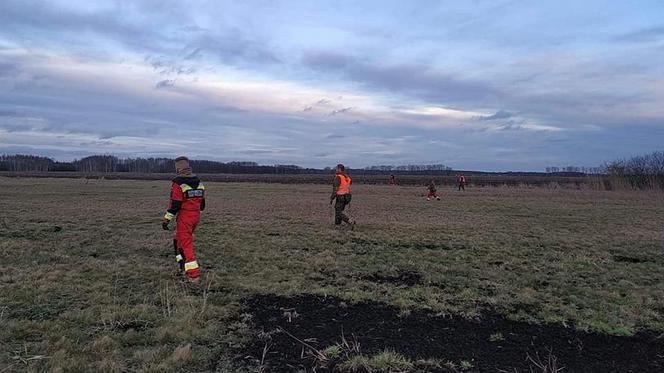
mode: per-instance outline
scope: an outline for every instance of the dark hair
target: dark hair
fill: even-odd
[[[345,166],[342,164],[338,164],[336,167],[342,171],[345,171]]]
[[[176,162],[183,161],[189,161],[189,159],[185,156],[181,156],[177,157],[174,161]]]

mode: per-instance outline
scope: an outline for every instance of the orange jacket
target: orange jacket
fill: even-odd
[[[341,195],[350,194],[351,192],[351,186],[352,182],[351,178],[344,174],[339,173],[335,176],[339,177],[339,181],[340,181],[339,185],[336,190],[336,194],[337,196]]]

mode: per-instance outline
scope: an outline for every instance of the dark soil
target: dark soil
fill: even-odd
[[[618,255],[614,255],[613,258],[615,262],[636,263],[644,263],[651,262],[651,260],[642,258],[637,258],[626,256]]]
[[[248,357],[256,364],[261,361],[266,343],[269,347],[263,363],[270,372],[311,371],[316,363],[301,342],[296,341],[293,336],[319,350],[341,342],[343,334],[348,341],[355,340],[360,343],[362,354],[371,355],[390,349],[412,359],[436,358],[458,364],[462,361],[470,362],[474,366],[468,371],[481,372],[495,372],[501,370],[517,372],[541,372],[527,356],[544,361],[551,355],[555,356],[563,372],[664,372],[664,337],[658,338],[654,333],[640,333],[631,337],[622,337],[583,332],[557,325],[537,325],[507,320],[498,314],[486,314],[474,321],[455,316],[449,317],[438,316],[418,309],[400,317],[399,309],[380,303],[347,304],[337,298],[306,295],[289,298],[272,295],[256,295],[245,303],[256,330],[256,337],[241,356]],[[316,372],[334,371],[333,366],[317,367]]]

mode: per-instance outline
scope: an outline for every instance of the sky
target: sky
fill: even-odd
[[[456,169],[496,171],[543,171],[546,166],[597,166],[606,161],[662,150],[664,141],[664,1],[477,1],[200,1],[162,0],[131,1],[71,0],[67,1],[1,0],[0,5],[0,152],[44,155],[59,160],[71,160],[94,154],[111,154],[123,157],[176,156],[223,161],[254,161],[264,164],[296,164],[308,167],[329,167],[341,162],[354,169],[371,165],[444,164]]]

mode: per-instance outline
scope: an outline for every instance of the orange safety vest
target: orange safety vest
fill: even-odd
[[[351,178],[345,175],[341,174],[337,174],[337,175],[340,179],[340,183],[337,189],[336,194],[337,196],[341,195],[350,194],[351,192]]]

